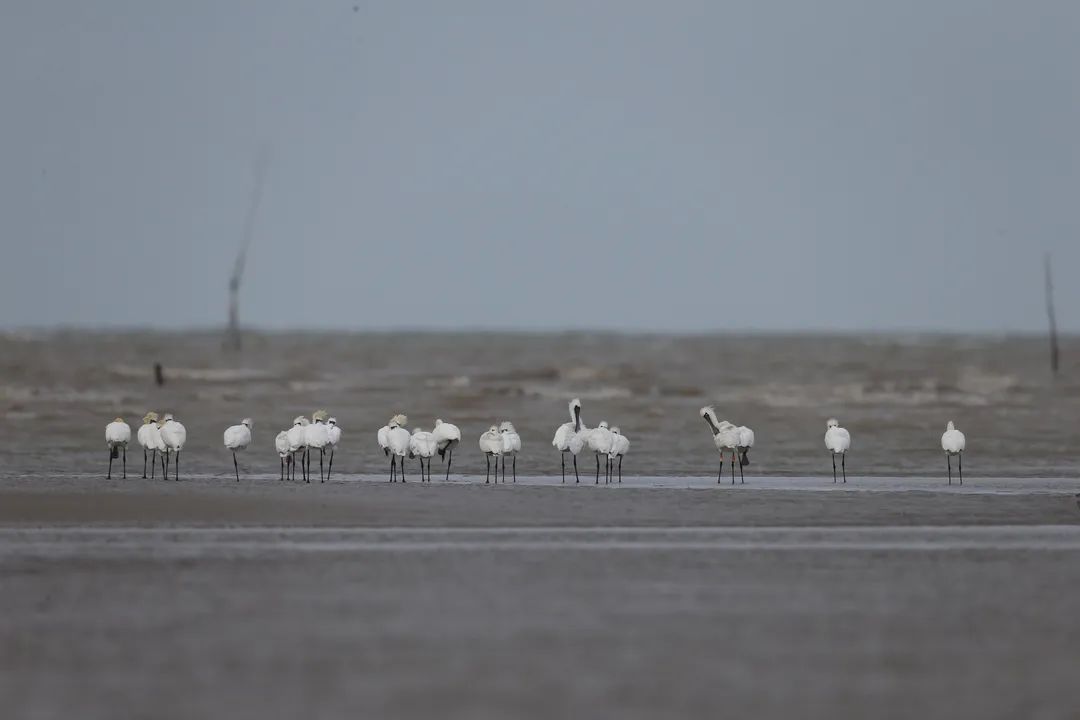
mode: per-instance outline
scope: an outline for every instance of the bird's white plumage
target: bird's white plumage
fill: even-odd
[[[329,444],[332,446],[336,446],[340,441],[342,429],[337,424],[336,418],[331,417],[327,421],[327,432]]]
[[[391,427],[388,432],[387,440],[390,454],[400,457],[405,457],[409,452],[411,437],[410,433],[405,428],[399,427]]]
[[[127,446],[131,438],[131,430],[129,425],[120,418],[116,418],[115,420],[107,424],[105,431],[105,440],[107,445],[111,448],[123,446]]]
[[[501,455],[503,447],[502,439],[497,426],[492,425],[487,432],[484,432],[479,439],[479,446],[482,452],[488,455]]]
[[[965,450],[966,444],[966,438],[964,434],[956,428],[953,422],[949,420],[946,430],[942,436],[941,441],[942,447],[945,452],[950,455],[956,455],[961,453]]]
[[[838,421],[834,419],[830,419],[827,423],[827,429],[824,440],[826,448],[834,454],[845,454],[850,448],[851,442],[850,433],[844,428],[839,426]]]
[[[166,414],[160,430],[161,437],[166,450],[172,452],[177,452],[183,449],[186,442],[187,433],[184,425],[174,419],[171,414]]]
[[[612,445],[610,455],[611,458],[620,457],[625,455],[629,452],[630,444],[629,439],[624,435],[618,427],[611,428],[612,438]]]
[[[442,455],[456,447],[460,443],[461,437],[460,429],[456,425],[442,421],[441,419],[436,419],[433,434],[436,444],[436,450]]]
[[[155,450],[162,449],[163,446],[160,435],[160,429],[156,421],[157,417],[155,413],[149,413],[144,419],[144,424],[140,426],[137,432],[137,440],[142,447],[147,450]]]
[[[755,438],[754,432],[751,428],[744,426],[740,426],[736,428],[738,434],[737,447],[740,452],[750,449],[754,446]]]
[[[309,447],[317,450],[326,448],[330,443],[329,439],[328,426],[320,419],[310,424],[306,427],[305,438],[305,444]]]
[[[377,437],[378,444],[385,454],[389,455],[389,436],[390,426],[388,425],[382,427],[378,430]]]
[[[433,433],[415,428],[410,438],[409,457],[431,458],[436,453],[436,441]]]
[[[285,458],[293,451],[291,449],[287,430],[280,431],[275,438],[275,447],[280,457]]]
[[[597,427],[589,431],[586,436],[586,444],[591,451],[598,455],[607,455],[611,452],[612,444],[612,434],[606,421],[602,421]]]
[[[297,453],[303,450],[306,446],[306,441],[307,433],[306,429],[309,425],[308,418],[299,415],[293,422],[293,426],[287,431],[287,435],[290,447],[290,452]]]
[[[581,400],[575,397],[569,404],[571,421],[561,425],[557,428],[552,441],[552,445],[561,452],[572,452],[576,455],[583,448],[584,437],[580,443],[576,444],[577,450],[571,450],[571,444],[574,436],[586,429],[581,417]]]
[[[521,440],[512,423],[507,420],[500,424],[499,430],[502,440],[502,454],[509,456],[516,455],[521,449]]]
[[[223,438],[224,445],[226,448],[234,451],[246,449],[250,444],[252,439],[251,428],[251,420],[247,418],[238,425],[231,426],[224,431]]]

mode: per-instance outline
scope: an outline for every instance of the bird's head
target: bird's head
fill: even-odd
[[[434,423],[435,428],[436,427],[440,426],[444,422],[440,419],[436,419]]]
[[[604,429],[608,429],[609,427],[607,421],[601,421],[598,426],[598,428]]]
[[[611,428],[612,435],[613,434],[617,435],[621,434],[621,429],[617,426],[615,426]]]
[[[124,421],[122,417],[116,417],[113,422],[118,423],[123,423]]]
[[[827,429],[835,428],[840,426],[838,422],[835,418],[830,418],[827,422]]]
[[[389,427],[393,428],[400,427],[404,427],[407,423],[407,416],[403,414],[397,414],[391,418],[389,423]]]
[[[244,418],[240,423],[250,429],[253,427],[253,420],[250,418]]]
[[[149,424],[157,422],[159,418],[158,413],[151,411],[144,416],[143,421],[144,424]]]
[[[328,416],[327,411],[323,410],[316,410],[312,416],[312,420],[317,423],[320,422],[325,422]]]
[[[495,425],[490,426],[490,427],[488,432],[492,434],[498,434],[498,427]]]
[[[163,424],[173,420],[174,418],[172,414],[171,413],[167,413],[162,417],[162,422]]]
[[[515,429],[512,423],[508,421],[504,421],[499,425],[500,432],[504,433],[511,432],[515,432]]]
[[[327,420],[327,424],[332,425],[337,425],[337,422],[335,417],[329,417]]]
[[[947,426],[946,430],[949,431],[954,431],[955,427],[954,422],[950,420],[947,424]]]

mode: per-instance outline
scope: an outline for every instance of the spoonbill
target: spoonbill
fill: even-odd
[[[327,421],[327,431],[330,451],[330,455],[327,473],[327,480],[329,480],[332,469],[333,460],[336,447],[340,440],[341,436],[341,429],[337,423],[336,418],[330,417]]]
[[[505,481],[505,458],[508,454],[512,459],[512,468],[513,480],[516,484],[516,455],[521,449],[521,440],[512,423],[508,421],[504,421],[500,425],[499,429],[503,444],[502,451],[503,475]]]
[[[503,446],[502,439],[497,426],[491,425],[489,430],[482,434],[479,441],[479,447],[484,454],[487,464],[487,473],[485,484],[490,483],[490,464],[493,456],[495,460],[495,483],[498,484],[498,467],[499,457],[503,450]]]
[[[295,471],[297,463],[297,455],[300,455],[300,464],[303,478],[305,482],[309,482],[304,464],[304,457],[306,454],[306,440],[307,434],[306,429],[310,422],[303,416],[298,416],[293,420],[293,425],[287,432],[288,439],[290,448],[290,452],[293,456],[292,461],[292,479],[295,480]]]
[[[279,479],[282,481],[285,479],[286,467],[287,462],[291,468],[292,460],[292,453],[291,453],[287,430],[283,430],[277,434],[275,441],[275,448],[279,455],[281,466],[281,474]]]
[[[144,455],[144,466],[142,478],[146,480],[147,457],[148,459],[147,450],[151,453],[150,457],[151,479],[153,478],[156,462],[156,455],[160,438],[160,433],[157,423],[159,417],[156,412],[150,411],[143,417],[143,423],[137,432],[137,440],[143,449]]]
[[[613,462],[616,457],[618,458],[618,468],[619,482],[621,485],[621,464],[623,456],[629,451],[630,443],[627,437],[621,432],[620,428],[616,426],[611,428],[612,438],[612,448],[609,457],[609,461]]]
[[[553,446],[560,451],[562,471],[562,482],[565,483],[565,454],[571,451],[571,439],[586,428],[581,420],[581,401],[577,397],[570,401],[569,406],[571,421],[558,426],[552,441]],[[576,460],[577,452],[573,452],[575,473],[577,477],[577,469]],[[578,482],[581,482],[578,475]],[[581,449],[579,445],[578,452]]]
[[[427,481],[430,482],[430,462],[432,457],[436,451],[436,441],[433,433],[416,428],[413,432],[410,438],[410,444],[409,457],[415,457],[419,460],[421,471],[421,481],[425,482],[424,469],[424,460],[427,459]]]
[[[236,481],[239,482],[238,464],[235,452],[245,450],[250,444],[252,439],[252,435],[251,431],[253,422],[251,418],[244,418],[240,424],[231,426],[224,431],[223,438],[224,447],[232,452],[234,463],[234,469],[236,476]]]
[[[590,450],[595,453],[596,459],[596,484],[599,484],[600,460],[602,454],[605,458],[605,465],[606,483],[610,483],[610,475],[611,465],[609,457],[611,452],[612,444],[612,434],[606,421],[601,421],[597,428],[588,432],[586,442]]]
[[[108,423],[105,429],[105,439],[109,452],[109,466],[107,479],[111,479],[111,468],[113,460],[123,455],[123,476],[126,480],[126,447],[131,438],[131,427],[120,417],[116,417],[112,422]]]
[[[324,458],[326,448],[329,444],[329,436],[326,421],[328,414],[325,410],[318,410],[312,414],[312,422],[306,429],[305,443],[308,449],[306,453],[307,459],[307,466],[306,470],[308,478],[310,478],[310,455],[314,450],[318,450],[320,454],[320,483],[324,482]]]
[[[951,470],[951,458],[954,454],[958,458],[959,480],[959,484],[963,485],[962,472],[962,455],[966,446],[966,439],[964,434],[956,428],[953,421],[948,421],[946,429],[941,439],[942,447],[946,454],[949,477],[949,484],[952,485]]]
[[[837,481],[835,463],[835,457],[840,454],[842,461],[843,483],[846,483],[846,452],[849,450],[851,442],[850,433],[844,428],[839,426],[838,421],[834,418],[830,418],[827,422],[827,428],[824,439],[826,448],[831,452],[834,478],[834,483]]]
[[[405,483],[405,459],[409,450],[411,435],[404,426],[407,422],[407,417],[401,413],[391,419],[388,425],[387,441],[391,462],[391,475],[390,482],[395,482],[396,462],[400,458],[401,481]]]
[[[179,481],[179,456],[186,442],[186,428],[179,422],[175,420],[171,414],[166,414],[160,430],[162,440],[165,446],[166,461],[165,465],[167,478],[167,472],[170,454],[175,453],[175,481]]]
[[[448,480],[452,461],[452,455],[454,448],[460,444],[461,436],[460,429],[455,425],[450,423],[446,423],[440,419],[436,419],[433,434],[435,438],[436,446],[437,451],[441,458],[445,458],[447,462],[446,476],[445,479]]]
[[[377,435],[377,441],[385,456],[390,456],[389,443],[389,437],[390,425],[388,424],[379,429]]]
[[[702,407],[699,412],[700,416],[707,422],[713,435],[714,443],[720,455],[721,460],[718,475],[718,485],[722,479],[722,469],[725,450],[730,450],[732,461],[732,484],[735,485],[734,470],[739,439],[738,428],[728,421],[719,421],[713,406]]]
[[[736,449],[738,454],[740,473],[740,483],[745,483],[743,468],[751,463],[748,458],[748,451],[754,446],[755,438],[755,434],[753,430],[746,426],[738,426],[736,430],[738,437]]]

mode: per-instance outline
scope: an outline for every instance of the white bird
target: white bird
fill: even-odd
[[[123,454],[123,476],[126,480],[126,447],[131,438],[131,428],[122,418],[117,417],[105,427],[105,439],[109,452],[109,466],[107,479],[111,479],[111,471],[112,461]]]
[[[946,429],[941,439],[942,448],[946,452],[949,477],[949,484],[952,485],[951,472],[951,458],[954,454],[958,457],[959,479],[959,484],[963,485],[962,472],[962,455],[966,446],[966,437],[960,430],[956,429],[953,421],[948,421]]]
[[[699,414],[707,422],[713,435],[714,443],[720,455],[720,466],[718,474],[718,485],[722,479],[722,471],[725,449],[730,451],[732,462],[732,484],[735,484],[734,468],[736,461],[736,456],[740,438],[738,428],[728,421],[719,421],[714,408],[710,405],[700,409]]]
[[[385,456],[389,456],[390,453],[389,448],[389,436],[390,426],[387,424],[379,429],[377,435],[377,441]]]
[[[418,458],[421,469],[421,481],[425,482],[424,469],[424,460],[427,459],[427,481],[430,481],[430,460],[437,450],[437,446],[434,434],[417,428],[413,430],[410,440],[409,457],[414,457]]]
[[[306,452],[306,440],[307,434],[306,429],[310,422],[303,416],[294,417],[293,425],[287,432],[288,439],[290,448],[290,452],[293,456],[292,461],[292,479],[295,480],[296,456],[300,454],[300,463],[302,472],[302,476],[305,482],[309,482],[304,465],[303,459]]]
[[[447,462],[446,477],[448,481],[452,460],[452,455],[454,448],[460,444],[461,436],[460,430],[456,425],[444,422],[440,419],[436,419],[433,434],[435,438],[436,446],[437,451],[441,458],[446,458]]]
[[[846,452],[849,450],[851,443],[850,433],[844,428],[840,427],[838,421],[831,417],[827,422],[827,429],[824,440],[826,448],[831,452],[834,478],[834,483],[837,481],[835,463],[835,456],[840,455],[842,459],[843,482],[846,483]]]
[[[147,450],[151,451],[150,458],[151,480],[153,478],[156,465],[157,451],[161,442],[160,431],[157,422],[159,418],[156,412],[150,411],[143,417],[143,423],[137,432],[137,439],[144,452],[144,462],[143,479],[146,479],[147,457]]]
[[[602,421],[596,428],[588,432],[586,439],[586,443],[590,450],[595,453],[596,459],[596,484],[599,484],[600,460],[602,454],[605,459],[605,465],[606,483],[610,482],[610,476],[611,464],[609,458],[613,443],[612,434],[606,421]]]
[[[244,418],[239,425],[231,426],[224,431],[223,438],[224,446],[232,452],[237,483],[239,481],[238,464],[235,452],[245,450],[250,444],[252,439],[252,435],[251,431],[253,422],[251,418]]]
[[[503,476],[505,481],[505,458],[509,455],[512,459],[512,472],[513,480],[516,484],[516,455],[521,449],[521,440],[512,423],[508,421],[504,421],[500,425],[499,429],[503,445],[502,452]]]
[[[308,449],[307,453],[306,472],[310,479],[310,455],[313,450],[318,450],[320,454],[320,482],[324,482],[324,463],[325,451],[330,442],[326,420],[329,414],[324,410],[318,410],[312,414],[312,422],[306,429],[305,443]]]
[[[339,442],[341,437],[341,429],[337,424],[336,418],[330,417],[327,421],[327,431],[330,451],[330,455],[327,473],[327,480],[330,479],[336,446]]]
[[[613,463],[616,456],[619,461],[618,465],[619,483],[621,483],[621,464],[623,456],[629,451],[630,443],[627,437],[621,433],[620,427],[611,427],[612,439],[612,448],[608,459]]]
[[[281,474],[279,478],[282,482],[285,478],[286,464],[292,465],[292,455],[288,435],[288,430],[283,430],[276,435],[275,442],[275,448],[278,452],[281,464]]]
[[[738,435],[737,448],[740,472],[740,482],[744,484],[744,467],[750,464],[748,457],[749,450],[754,446],[755,440],[755,434],[753,430],[746,426],[740,426],[735,429]]]
[[[168,467],[170,456],[175,452],[175,480],[179,481],[179,455],[186,442],[186,428],[179,422],[175,420],[171,414],[165,414],[160,432],[165,449],[165,479],[167,479]]]
[[[562,482],[565,482],[565,454],[570,451],[573,456],[575,472],[578,482],[580,482],[576,461],[576,457],[584,445],[584,437],[574,443],[575,438],[586,429],[581,419],[581,400],[575,397],[569,404],[571,421],[558,426],[552,441],[553,446],[560,451],[562,471]],[[572,447],[577,447],[575,451]]]
[[[482,434],[479,441],[479,447],[484,454],[487,464],[487,473],[485,484],[490,483],[490,463],[493,456],[495,460],[495,483],[498,484],[498,461],[503,449],[502,439],[497,426],[491,425],[489,430]]]
[[[405,482],[405,458],[409,451],[411,436],[408,430],[403,426],[407,424],[407,416],[399,414],[393,417],[388,424],[387,443],[388,450],[391,457],[391,474],[390,483],[395,481],[396,463],[400,457],[401,482]]]

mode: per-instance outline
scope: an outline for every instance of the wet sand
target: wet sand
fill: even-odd
[[[9,478],[0,486],[0,577],[5,610],[0,615],[0,691],[7,718],[385,717],[935,717],[968,718],[1069,717],[1080,711],[1080,623],[1075,610],[1080,588],[1080,508],[1070,483],[1062,481],[975,481],[951,490],[939,480],[853,478],[848,490],[819,478],[757,479],[759,486],[717,487],[708,479],[639,479],[624,487],[554,487],[552,478],[523,478],[517,487],[469,483],[392,485],[366,476],[304,487],[261,478],[237,483],[207,476],[176,483],[57,476]]]

